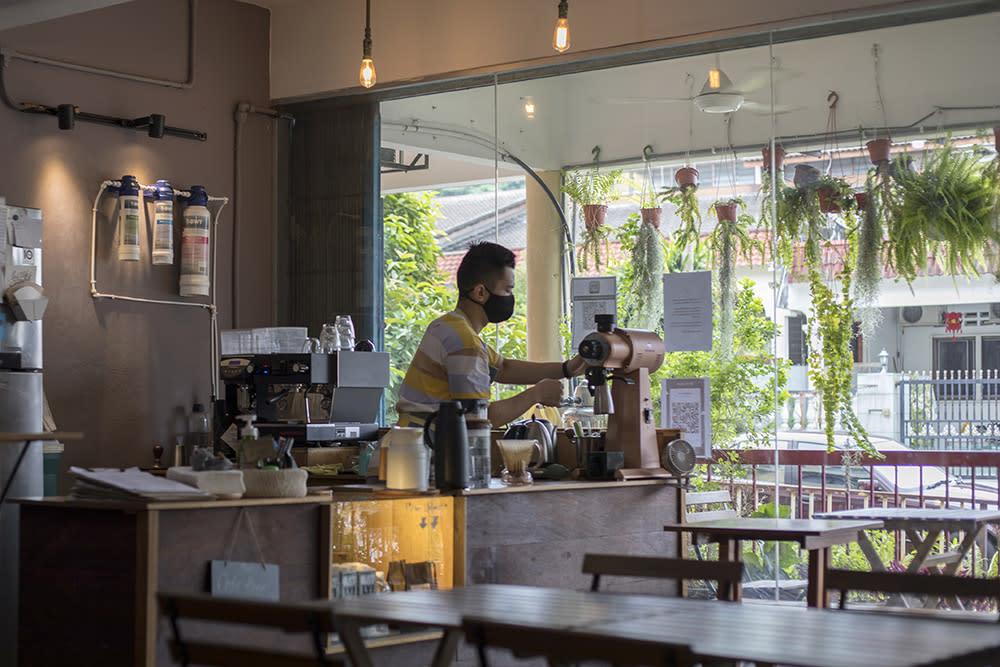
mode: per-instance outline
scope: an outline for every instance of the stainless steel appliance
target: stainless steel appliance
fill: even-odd
[[[38,209],[9,206],[0,197],[0,261],[2,265],[4,296],[0,311],[0,431],[12,433],[41,433],[43,426],[42,343],[42,317],[47,302],[41,288],[41,252],[42,214]],[[20,511],[18,505],[7,502],[0,509],[0,664],[16,664]],[[8,497],[43,496],[43,463],[42,442],[30,442],[0,443],[0,488],[8,486]],[[27,449],[18,467],[17,461],[26,445]]]
[[[220,375],[225,387],[220,426],[224,432],[239,414],[254,414],[259,433],[295,438],[296,444],[377,439],[379,413],[384,390],[389,384],[389,353],[342,351],[328,353],[264,354],[224,356],[221,360]]]

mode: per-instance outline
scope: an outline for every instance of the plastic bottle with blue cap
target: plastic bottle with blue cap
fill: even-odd
[[[152,196],[154,203],[154,214],[152,264],[157,265],[171,265],[174,261],[173,236],[173,208],[174,192],[168,180],[158,180],[152,190]]]
[[[207,207],[208,199],[204,186],[195,185],[190,188],[188,200],[184,213],[184,226],[182,236],[180,290],[180,296],[208,296],[210,288],[210,239],[211,215]]]
[[[118,190],[118,233],[119,237],[118,248],[118,260],[123,261],[138,261],[140,257],[139,229],[140,229],[142,211],[140,194],[141,188],[135,177],[131,175],[123,175]]]

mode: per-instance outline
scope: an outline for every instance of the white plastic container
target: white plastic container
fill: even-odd
[[[211,216],[207,206],[207,195],[203,186],[191,186],[190,198],[184,212],[184,227],[182,237],[180,286],[179,292],[181,296],[208,296],[210,291],[210,240]]]
[[[118,233],[119,237],[118,250],[118,260],[123,261],[138,261],[140,257],[140,251],[139,232],[142,221],[142,209],[140,187],[134,176],[124,175],[121,180],[119,191]]]
[[[168,180],[158,180],[155,187],[152,263],[156,265],[171,265],[174,261],[173,238],[173,190]]]
[[[382,456],[386,456],[386,489],[423,492],[428,490],[429,465],[428,451],[423,441],[423,429],[394,426],[387,435],[382,444]]]

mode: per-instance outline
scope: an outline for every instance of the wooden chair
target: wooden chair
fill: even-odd
[[[343,666],[343,660],[328,658],[326,654],[327,634],[336,630],[332,608],[319,602],[294,604],[219,597],[201,594],[158,593],[161,612],[170,619],[173,635],[170,645],[173,658],[183,665],[209,665],[221,667],[268,667]],[[218,641],[211,639],[183,639],[180,628],[180,619],[188,619],[280,629],[290,633],[308,633],[312,635],[313,655],[304,655]]]
[[[476,646],[481,667],[489,667],[486,646],[509,649],[519,658],[542,656],[547,658],[552,665],[577,661],[594,660],[606,661],[614,665],[652,665],[656,667],[688,667],[694,663],[689,646],[683,645],[595,636],[566,630],[541,629],[530,626],[468,618],[462,624],[467,641]]]
[[[591,591],[598,591],[601,576],[629,576],[674,579],[681,582],[693,579],[705,580],[718,583],[716,593],[719,599],[733,601],[738,600],[737,585],[741,580],[743,573],[742,563],[732,561],[712,561],[677,559],[660,557],[607,554],[585,554],[582,569],[583,573],[592,575]]]
[[[830,569],[825,572],[824,583],[827,590],[838,590],[840,594],[839,609],[846,609],[847,593],[852,590],[861,590],[893,594],[918,594],[942,597],[989,598],[996,600],[1000,608],[1000,579],[989,579],[940,574],[924,574],[880,571],[876,572],[835,569]]]

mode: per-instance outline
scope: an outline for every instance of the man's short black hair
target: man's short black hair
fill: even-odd
[[[459,294],[464,296],[478,284],[491,284],[502,277],[504,267],[515,268],[515,256],[513,252],[505,247],[491,242],[480,242],[471,245],[461,262],[457,272],[457,285]]]

